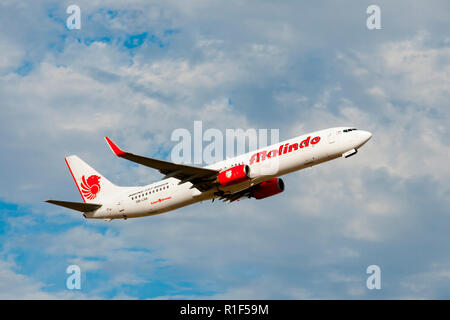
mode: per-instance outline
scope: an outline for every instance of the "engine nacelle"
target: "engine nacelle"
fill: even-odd
[[[258,185],[256,187],[253,192],[253,197],[259,200],[259,199],[263,199],[280,193],[284,191],[284,183],[282,179],[278,178],[273,178],[262,182]]]
[[[223,171],[219,173],[217,180],[220,185],[223,186],[228,186],[240,183],[245,181],[249,179],[249,175],[250,169],[248,165],[246,165],[242,164],[228,169]]]

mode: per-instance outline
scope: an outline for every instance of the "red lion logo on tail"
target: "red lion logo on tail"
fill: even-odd
[[[81,189],[83,194],[86,199],[92,200],[96,198],[97,194],[100,190],[100,183],[99,181],[101,177],[100,177],[96,175],[91,175],[86,181],[84,174],[82,177]]]

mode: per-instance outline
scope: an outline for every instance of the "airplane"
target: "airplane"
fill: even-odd
[[[201,201],[218,199],[228,202],[233,202],[243,198],[264,199],[283,192],[286,186],[280,176],[342,157],[347,158],[354,155],[373,136],[370,132],[350,127],[335,127],[306,134],[266,147],[203,167],[198,167],[149,158],[124,151],[107,137],[104,138],[114,154],[119,157],[157,170],[165,176],[160,181],[143,186],[121,187],[114,184],[74,154],[64,158],[84,202],[74,202],[54,200],[47,200],[46,202],[81,212],[86,219],[103,219],[107,221],[148,216],[164,213]]]

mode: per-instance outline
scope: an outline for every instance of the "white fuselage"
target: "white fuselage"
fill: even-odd
[[[200,201],[212,199],[218,197],[216,192],[232,193],[249,188],[271,178],[277,177],[331,160],[335,159],[352,150],[356,150],[369,140],[371,135],[368,131],[356,130],[344,132],[349,127],[337,127],[313,132],[300,136],[229,159],[207,166],[208,169],[223,170],[242,164],[249,165],[251,178],[244,182],[226,187],[218,186],[203,193],[195,188],[191,188],[192,184],[190,182],[179,184],[180,180],[173,178],[166,179],[141,187],[129,187],[123,189],[123,193],[116,195],[108,201],[104,202],[101,208],[94,212],[85,213],[85,218],[110,219],[131,218],[159,214],[192,204]],[[301,146],[301,141],[306,141]]]

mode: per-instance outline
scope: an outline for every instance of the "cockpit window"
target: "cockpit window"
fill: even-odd
[[[354,128],[350,128],[352,129],[344,129],[343,132],[350,132],[358,129]]]

